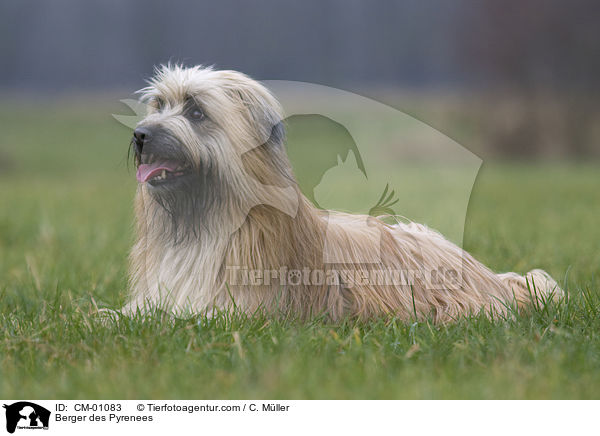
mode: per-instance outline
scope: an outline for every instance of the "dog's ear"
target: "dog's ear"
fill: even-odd
[[[279,121],[277,124],[272,127],[271,134],[269,138],[269,143],[274,145],[283,146],[284,141],[286,136],[285,127],[283,121]]]
[[[285,139],[285,129],[282,117],[282,111],[280,106],[276,99],[270,94],[268,90],[258,83],[248,79],[241,83],[239,81],[233,86],[229,88],[229,97],[234,99],[237,106],[243,108],[246,114],[248,122],[252,125],[253,130],[258,133],[260,142],[263,143],[278,146],[282,146]]]
[[[237,106],[242,108],[246,113],[246,118],[251,126],[251,130],[257,133],[258,142],[255,147],[243,154],[242,159],[247,172],[253,175],[261,184],[283,187],[288,187],[296,184],[288,160],[284,145],[286,132],[280,105],[267,89],[258,83],[249,79],[245,82],[238,83],[233,91]]]

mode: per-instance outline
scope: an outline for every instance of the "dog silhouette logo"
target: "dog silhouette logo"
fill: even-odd
[[[51,412],[43,407],[31,402],[22,401],[7,405],[2,405],[6,410],[6,430],[10,433],[14,433],[16,429],[48,429],[50,416]]]

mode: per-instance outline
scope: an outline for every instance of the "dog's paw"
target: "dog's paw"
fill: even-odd
[[[121,312],[106,308],[100,308],[96,313],[97,319],[104,325],[109,325],[116,324],[121,318],[121,317],[125,315]]]
[[[536,289],[541,290],[547,295],[553,297],[559,297],[564,295],[564,291],[560,287],[554,278],[553,278],[545,271],[541,269],[535,269],[526,273],[526,278],[531,285],[535,286]]]

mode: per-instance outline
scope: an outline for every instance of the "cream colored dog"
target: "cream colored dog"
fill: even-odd
[[[347,316],[365,319],[390,314],[404,319],[428,317],[441,323],[469,313],[505,314],[511,306],[528,304],[533,299],[544,301],[562,293],[556,282],[542,270],[534,270],[523,276],[514,273],[496,274],[435,231],[418,224],[388,224],[377,218],[318,210],[302,195],[295,181],[284,146],[283,114],[277,100],[260,84],[241,73],[197,67],[162,66],[141,96],[153,109],[135,129],[133,143],[139,185],[136,197],[137,240],[131,252],[130,290],[132,299],[122,310],[127,314],[159,307],[177,315],[198,313],[209,314],[215,309],[226,310],[236,307],[248,313],[263,309],[271,314],[294,314],[303,319],[324,314],[334,321]],[[372,272],[391,274],[396,280],[381,280]],[[443,280],[433,273],[443,271]]]

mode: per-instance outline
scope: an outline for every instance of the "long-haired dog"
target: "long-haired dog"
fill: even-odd
[[[506,314],[509,308],[524,305],[536,299],[545,301],[562,292],[555,281],[541,269],[522,276],[515,273],[496,274],[435,231],[419,224],[388,224],[384,219],[319,210],[300,193],[286,153],[282,110],[276,100],[263,85],[238,72],[196,67],[162,66],[140,94],[152,109],[136,128],[132,142],[139,184],[136,197],[137,240],[131,252],[130,301],[123,309],[124,314],[157,307],[175,314],[211,314],[213,310],[229,310],[235,307],[249,314],[261,309],[271,314],[289,313],[303,319],[322,314],[335,321],[347,316],[364,319],[384,315],[398,316],[403,319],[430,317],[439,323],[472,313]],[[374,272],[402,272],[400,280],[376,280]]]

